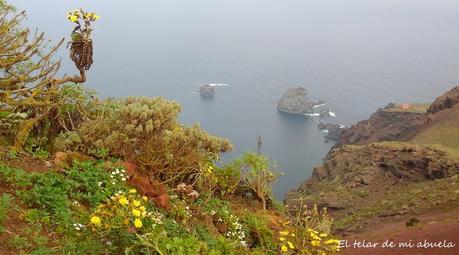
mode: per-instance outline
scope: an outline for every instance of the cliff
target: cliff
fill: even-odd
[[[391,222],[405,222],[414,217],[420,217],[440,208],[442,212],[457,211],[459,205],[459,87],[455,87],[435,100],[432,104],[390,104],[386,107],[377,111],[367,120],[362,121],[345,130],[338,145],[330,151],[323,164],[314,168],[312,176],[297,189],[287,194],[285,202],[293,213],[303,202],[309,205],[317,204],[321,207],[327,207],[335,218],[335,231],[344,235],[353,235],[358,232],[365,233],[373,232],[384,227]]]

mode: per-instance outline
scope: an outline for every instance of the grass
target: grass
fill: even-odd
[[[457,106],[450,111],[448,116],[446,117],[416,136],[412,141],[413,143],[422,144],[429,144],[427,145],[435,144],[439,144],[449,148],[454,153],[458,153],[459,147],[459,106]]]
[[[430,181],[411,183],[395,186],[385,192],[381,199],[376,199],[369,203],[365,204],[359,208],[352,214],[341,217],[335,220],[335,228],[358,228],[358,223],[362,223],[367,219],[377,216],[389,216],[411,214],[415,214],[426,209],[436,208],[440,204],[447,204],[452,207],[459,204],[459,176],[457,175],[452,177]]]
[[[426,113],[427,110],[430,105],[431,104],[423,103],[417,103],[415,104],[408,104],[409,106],[408,108],[404,109],[401,104],[397,104],[393,107],[388,109],[386,109],[386,111],[391,112],[399,112],[418,113]]]
[[[11,206],[11,200],[12,198],[10,194],[4,194],[0,196],[0,233],[3,232],[4,229],[3,224],[7,216]]]

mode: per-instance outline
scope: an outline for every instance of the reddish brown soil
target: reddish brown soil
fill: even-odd
[[[386,224],[379,228],[375,226],[367,232],[362,234],[355,234],[342,238],[348,240],[348,244],[352,247],[342,249],[344,255],[459,255],[459,211],[456,207],[448,212],[430,212],[417,217],[421,221],[416,226],[410,227],[406,227],[406,221],[402,221]],[[436,243],[446,241],[446,245],[450,242],[455,247],[447,248],[418,248],[416,247],[419,242],[424,243],[424,239],[431,243]],[[375,243],[376,242],[380,243],[374,248],[352,248],[353,241],[363,241]],[[399,242],[410,242],[416,246],[413,248],[397,248]],[[382,248],[381,246],[387,240],[392,241],[397,246],[394,248]]]

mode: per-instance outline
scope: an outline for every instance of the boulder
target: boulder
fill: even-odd
[[[202,86],[201,87],[199,91],[201,96],[207,98],[211,98],[215,95],[215,91],[214,87],[207,84]]]
[[[316,104],[312,101],[311,101],[307,95],[308,94],[305,88],[301,87],[296,88],[290,88],[286,91],[278,102],[277,106],[277,110],[281,112],[296,114],[311,113],[313,112],[313,106]]]

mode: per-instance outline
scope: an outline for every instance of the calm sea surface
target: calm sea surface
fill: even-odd
[[[226,160],[248,150],[256,150],[255,135],[261,135],[263,139],[263,152],[270,155],[284,174],[275,187],[275,195],[279,198],[310,176],[313,166],[319,164],[332,144],[325,143],[313,120],[302,117],[283,116],[276,111],[276,102],[287,88],[301,86],[307,88],[312,99],[325,99],[337,116],[327,121],[347,125],[368,117],[373,111],[391,101],[406,102],[429,102],[448,89],[459,83],[459,1],[455,0],[247,0],[160,0],[113,1],[93,0],[70,1],[54,0],[11,0],[18,8],[27,10],[29,16],[27,24],[44,32],[54,40],[68,36],[73,27],[65,16],[68,10],[82,7],[100,14],[101,18],[94,27],[95,63],[89,73],[87,86],[96,89],[101,96],[123,97],[128,95],[163,96],[179,102],[184,106],[180,119],[187,124],[199,122],[203,128],[216,135],[230,138],[236,147],[236,151],[226,156]],[[229,86],[216,88],[216,97],[211,100],[204,100],[195,92],[203,83],[225,83]],[[64,47],[60,52],[63,57],[63,73],[73,74],[75,70]]]

